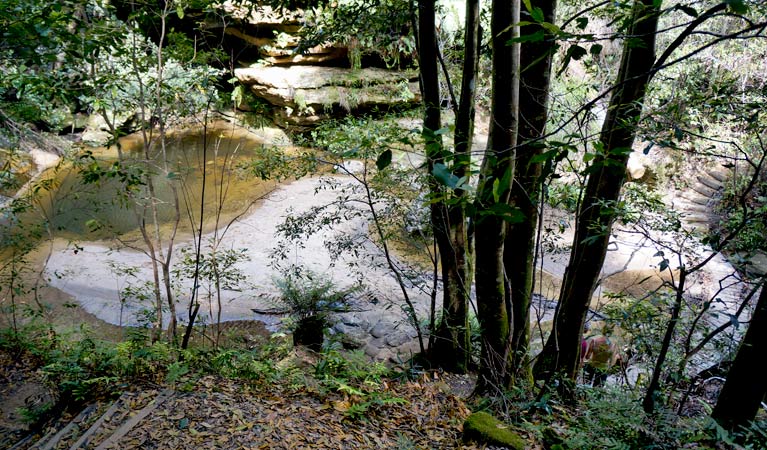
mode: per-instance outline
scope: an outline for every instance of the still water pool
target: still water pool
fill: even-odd
[[[262,155],[266,147],[262,140],[246,130],[224,122],[215,122],[205,129],[175,131],[167,136],[164,149],[156,135],[147,141],[140,133],[122,138],[117,146],[94,149],[91,154],[101,168],[107,169],[117,161],[122,160],[121,168],[131,173],[149,174],[154,196],[150,193],[149,182],[143,183],[129,195],[119,175],[102,177],[98,182],[85,183],[82,169],[75,165],[53,171],[49,176],[54,186],[41,200],[34,213],[50,223],[55,236],[71,239],[101,239],[119,236],[125,239],[137,238],[140,222],[153,226],[152,198],[156,206],[157,221],[163,229],[170,229],[177,214],[176,206],[178,202],[179,228],[180,233],[188,233],[198,226],[201,208],[204,210],[206,229],[224,225],[245,211],[257,200],[273,189],[274,183],[265,182],[254,176],[247,168],[248,163]],[[203,178],[205,195],[203,200]]]

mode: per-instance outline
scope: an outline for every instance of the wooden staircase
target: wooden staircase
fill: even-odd
[[[139,393],[129,392],[124,393],[117,399],[112,402],[88,404],[80,413],[67,423],[60,423],[53,426],[37,439],[35,435],[28,436],[9,448],[13,450],[66,450],[89,449],[100,450],[121,448],[120,441],[138,424],[167,400],[176,394],[172,389],[143,391]]]
[[[718,219],[715,208],[722,194],[724,183],[732,177],[732,170],[725,167],[720,166],[699,174],[691,188],[680,196],[675,206],[682,212],[682,221],[685,226],[703,233],[708,232],[710,224]]]

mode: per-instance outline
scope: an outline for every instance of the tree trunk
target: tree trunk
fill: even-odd
[[[442,316],[431,353],[434,362],[449,371],[463,373],[468,369],[470,350],[470,338],[468,316],[468,308],[470,289],[468,268],[466,216],[464,203],[465,191],[457,188],[451,193],[453,197],[449,206],[441,205],[436,221],[432,224],[439,249],[443,284],[443,305]],[[478,67],[479,17],[479,0],[466,0],[465,47],[459,107],[455,122],[453,166],[452,173],[459,179],[467,174],[470,163],[471,142],[473,135],[475,86]]]
[[[477,190],[475,226],[475,276],[478,316],[482,334],[482,347],[477,392],[488,392],[494,389],[505,388],[508,382],[508,361],[510,353],[510,322],[505,296],[506,286],[503,258],[504,243],[511,181],[514,176],[514,162],[517,131],[519,56],[519,45],[507,45],[519,28],[512,26],[519,17],[519,1],[493,0],[491,27],[493,53],[491,123],[487,148],[482,165],[480,183]]]
[[[632,25],[629,35],[633,37],[625,43],[616,87],[613,93],[600,136],[597,155],[589,169],[589,177],[577,220],[574,242],[569,263],[565,275],[555,316],[554,327],[534,368],[534,374],[537,379],[546,379],[556,374],[575,380],[579,363],[580,343],[586,315],[604,260],[613,222],[616,216],[615,206],[625,179],[626,166],[635,136],[646,88],[650,78],[655,55],[655,41],[660,4],[657,0],[642,0],[635,2],[632,14]]]
[[[712,417],[724,427],[733,430],[753,420],[757,414],[761,402],[767,394],[767,378],[763,371],[763,360],[767,350],[767,285],[763,285],[747,331],[743,339],[712,414]]]
[[[512,185],[510,203],[520,209],[525,218],[522,222],[509,225],[504,245],[504,264],[509,283],[507,306],[511,304],[513,321],[511,377],[529,373],[528,353],[530,326],[529,312],[533,285],[534,261],[538,215],[538,204],[541,185],[541,163],[532,160],[543,151],[544,143],[538,140],[544,135],[548,114],[548,97],[550,89],[552,60],[555,49],[555,38],[548,31],[544,41],[521,43],[520,55],[519,128],[515,179]],[[534,0],[531,5],[542,9],[545,22],[554,24],[555,20],[556,0]],[[544,27],[526,26],[526,34],[531,34]],[[522,20],[532,20],[523,16]]]
[[[660,378],[663,366],[671,345],[675,329],[679,319],[684,297],[683,297],[687,275],[687,271],[685,267],[680,267],[680,276],[673,307],[671,317],[666,329],[659,354],[655,364],[648,388],[642,403],[644,411],[649,414],[654,411],[656,394],[660,387]]]

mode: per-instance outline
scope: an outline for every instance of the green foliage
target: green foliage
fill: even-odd
[[[554,208],[562,208],[569,212],[575,212],[580,201],[581,187],[576,184],[556,181],[543,186],[546,196],[547,203]]]
[[[393,404],[404,404],[405,400],[390,393],[386,389],[382,389],[383,378],[389,375],[389,369],[380,362],[371,363],[362,350],[343,354],[336,343],[332,343],[323,347],[320,358],[314,367],[314,374],[324,388],[343,394],[349,398],[348,403],[342,408],[347,417],[357,420],[364,419],[372,409],[378,406]]]
[[[191,115],[196,114],[215,103],[218,95],[215,83],[221,71],[205,66],[187,65],[171,58],[164,58],[162,67],[157,67],[159,49],[150,40],[131,31],[126,31],[125,37],[97,62],[98,70],[87,79],[86,84],[90,89],[89,94],[82,97],[92,110],[100,113],[109,122],[115,123],[116,112],[138,112],[142,119],[149,122],[151,117],[163,120],[166,124],[171,124]]]
[[[360,383],[374,386],[381,382],[383,378],[389,374],[389,369],[383,364],[379,362],[375,362],[371,363],[368,356],[361,350],[350,352],[342,352],[335,343],[330,343],[324,347],[314,368],[315,376],[320,379],[326,379],[333,378],[356,384]]]
[[[411,4],[402,0],[386,0],[382,1],[362,0],[342,0],[335,2],[317,2],[316,7],[307,11],[307,24],[304,28],[299,51],[319,44],[334,43],[341,43],[349,49],[349,59],[353,68],[361,68],[361,57],[366,54],[377,54],[391,67],[400,65],[400,59],[403,55],[409,57],[415,53],[415,40],[410,32]]]
[[[388,149],[394,149],[409,150],[420,142],[416,131],[403,130],[394,117],[385,117],[379,120],[367,117],[358,118],[352,117],[347,117],[339,120],[331,120],[324,122],[311,132],[305,144],[324,150],[334,157],[347,158],[367,158],[374,159],[378,157],[381,151]]]
[[[45,420],[52,411],[54,406],[53,402],[45,402],[32,406],[25,406],[17,409],[17,411],[23,422],[29,425],[34,426]]]
[[[93,60],[96,53],[114,43],[119,35],[108,22],[110,6],[102,2],[86,0],[59,0],[52,2],[40,2],[32,0],[10,0],[4,2],[0,12],[0,29],[2,33],[0,45],[0,112],[3,116],[2,127],[10,125],[6,120],[13,122],[30,122],[42,124],[54,129],[59,129],[85,89],[84,82],[88,72],[88,60]],[[19,128],[11,126],[8,130],[19,132]]]
[[[50,350],[56,346],[56,341],[49,328],[40,319],[35,318],[25,322],[22,326],[15,327],[0,328],[0,351],[6,352],[12,355],[20,356],[25,354],[32,356],[34,360],[41,361],[45,361],[49,354]]]
[[[350,297],[358,288],[353,286],[345,289],[339,289],[334,281],[326,276],[298,266],[290,266],[282,271],[282,277],[272,280],[280,293],[276,300],[279,306],[284,308],[293,316],[299,320],[314,317],[324,317],[333,312],[343,312],[347,310]]]
[[[186,64],[191,64],[201,66],[209,65],[214,66],[225,66],[229,59],[227,54],[224,50],[219,48],[207,49],[201,49],[198,42],[191,38],[186,34],[179,31],[171,30],[167,35],[167,46],[166,53],[168,57]]]
[[[623,187],[620,200],[615,206],[618,219],[628,224],[637,224],[646,229],[664,232],[681,232],[681,221],[679,213],[668,208],[660,192],[648,185],[642,183],[626,182]]]
[[[210,242],[200,253],[198,257],[194,247],[185,247],[181,249],[181,260],[174,267],[173,272],[174,276],[180,279],[193,279],[197,276],[201,285],[212,295],[217,288],[231,290],[239,290],[246,283],[247,277],[237,265],[242,262],[248,261],[249,257],[244,248],[237,249],[229,248],[221,249],[216,246],[214,242]]]
[[[581,387],[578,391],[580,399],[579,403],[568,408],[557,405],[531,421],[530,412],[524,413],[525,421],[520,425],[540,435],[547,448],[562,450],[589,449],[670,449],[687,448],[694,443],[706,443],[709,437],[708,421],[697,418],[692,419],[679,417],[668,411],[662,410],[653,415],[645,414],[638,399],[633,395],[618,387],[595,388]],[[557,404],[552,399],[552,405]],[[538,413],[544,412],[538,408]]]
[[[767,242],[764,238],[767,233],[767,171],[763,170],[759,175],[751,191],[747,193],[745,191],[752,177],[745,173],[736,173],[731,180],[725,182],[721,200],[717,206],[717,211],[722,218],[715,228],[710,238],[714,244],[724,236],[734,233],[737,233],[731,245],[732,250],[743,252],[752,252],[759,249],[767,251]]]
[[[202,353],[198,361],[209,372],[229,378],[238,378],[256,381],[268,381],[276,379],[280,374],[272,357],[281,353],[272,351],[273,346],[259,349],[249,350],[224,349],[208,353]]]
[[[58,386],[62,398],[80,401],[99,395],[111,392],[119,378],[117,377],[112,364],[117,351],[98,344],[94,340],[87,338],[74,343],[66,343],[54,353],[49,355],[50,361],[42,370],[44,377],[51,385]]]

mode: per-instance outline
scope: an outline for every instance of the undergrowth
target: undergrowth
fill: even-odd
[[[168,385],[179,391],[193,391],[199,380],[210,375],[237,380],[256,389],[277,389],[299,395],[319,396],[351,420],[368,420],[380,406],[407,403],[405,399],[397,395],[396,383],[419,371],[412,366],[394,370],[381,363],[374,363],[361,351],[347,352],[334,339],[327,342],[319,353],[294,348],[288,336],[279,333],[259,346],[236,345],[226,348],[193,348],[182,350],[163,342],[150,343],[146,329],[133,329],[125,341],[117,343],[95,339],[85,330],[79,330],[76,339],[66,335],[51,335],[44,326],[27,326],[15,332],[0,329],[0,352],[33,362],[41,376],[57,393],[60,404],[74,406],[99,398],[113,396],[136,385]],[[521,385],[503,395],[474,399],[474,410],[489,410],[549,449],[631,449],[724,448],[761,449],[767,441],[767,421],[762,419],[735,433],[724,430],[708,417],[681,417],[669,410],[661,410],[652,415],[645,414],[637,395],[613,386],[598,388],[578,385],[576,404],[564,404],[555,393],[533,396],[535,389]],[[19,411],[31,420],[37,420],[43,410]]]
[[[548,394],[531,398],[530,389],[518,388],[501,396],[490,399],[485,398],[475,404],[476,410],[490,410],[513,426],[522,429],[535,436],[547,449],[556,450],[595,449],[675,449],[686,448],[709,449],[764,449],[767,442],[767,420],[753,422],[748,428],[732,433],[722,428],[708,416],[682,417],[669,410],[661,410],[651,415],[644,413],[641,404],[641,397],[614,386],[601,387],[577,386],[577,403],[569,404],[562,403],[556,394]]]
[[[17,358],[21,355],[34,362],[33,367],[49,387],[56,392],[61,404],[76,406],[95,399],[114,396],[134,385],[147,384],[151,385],[166,384],[180,391],[192,391],[201,377],[212,375],[247,383],[255,387],[280,385],[289,390],[322,396],[339,396],[344,399],[336,405],[351,419],[362,419],[378,405],[405,402],[387,391],[387,381],[395,374],[382,363],[372,363],[362,351],[347,352],[336,342],[330,341],[317,353],[294,349],[288,335],[276,334],[266,342],[254,347],[233,345],[228,348],[194,347],[182,350],[166,342],[150,342],[148,329],[132,329],[127,340],[117,343],[96,339],[85,329],[80,329],[75,339],[62,334],[51,338],[37,327],[31,325],[14,332],[0,329],[0,351]]]

